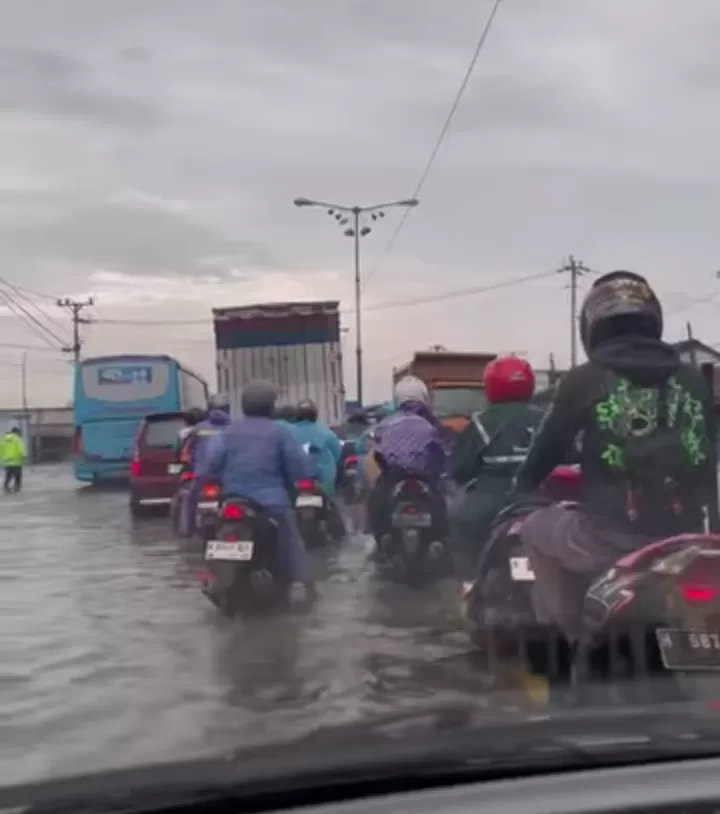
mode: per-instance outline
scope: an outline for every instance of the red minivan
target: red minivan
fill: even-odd
[[[169,511],[172,499],[180,484],[181,466],[174,467],[180,431],[186,426],[185,414],[178,412],[150,414],[143,419],[134,443],[130,472],[130,511],[133,516],[140,516],[154,509]]]

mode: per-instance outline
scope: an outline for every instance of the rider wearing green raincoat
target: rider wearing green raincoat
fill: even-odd
[[[449,507],[450,545],[458,577],[465,582],[474,579],[477,560],[494,518],[505,502],[518,466],[524,461],[533,436],[544,415],[544,409],[532,402],[535,384],[534,372],[527,361],[515,356],[497,358],[487,366],[484,375],[484,387],[488,405],[483,411],[473,414],[470,421],[455,443],[449,462],[449,475],[462,489]]]

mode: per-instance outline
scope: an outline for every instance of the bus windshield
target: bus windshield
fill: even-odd
[[[482,386],[445,387],[434,389],[432,399],[433,410],[438,417],[463,416],[468,416],[477,411],[484,409],[487,403],[486,395]]]

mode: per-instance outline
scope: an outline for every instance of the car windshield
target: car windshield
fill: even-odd
[[[143,437],[143,446],[149,448],[169,448],[173,447],[177,444],[181,430],[186,426],[185,420],[181,417],[169,417],[165,418],[148,420]]]
[[[206,794],[223,772],[234,773],[239,795],[270,789],[273,800],[236,801],[235,810],[262,810],[343,796],[315,789],[335,778],[354,794],[396,770],[417,790],[440,767],[462,764],[465,779],[530,773],[545,759],[562,767],[572,729],[574,760],[596,769],[595,748],[632,718],[632,742],[611,752],[617,763],[649,740],[671,749],[700,743],[694,725],[713,726],[720,711],[720,532],[717,480],[720,408],[720,0],[0,0],[0,369],[6,385],[0,390],[0,800],[7,788],[128,769]],[[72,811],[129,811],[156,804],[129,780],[106,806],[73,800]],[[0,813],[33,814],[20,800]],[[225,767],[204,776],[204,759]],[[282,783],[307,785],[293,795]]]
[[[483,409],[487,403],[484,389],[480,386],[474,387],[439,387],[433,390],[432,397],[432,403],[433,411],[440,417],[459,415],[468,416]]]

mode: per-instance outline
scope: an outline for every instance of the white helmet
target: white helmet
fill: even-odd
[[[396,406],[400,406],[408,402],[417,402],[428,405],[430,399],[428,390],[425,384],[418,378],[414,376],[405,376],[396,383],[394,391],[394,401]]]

